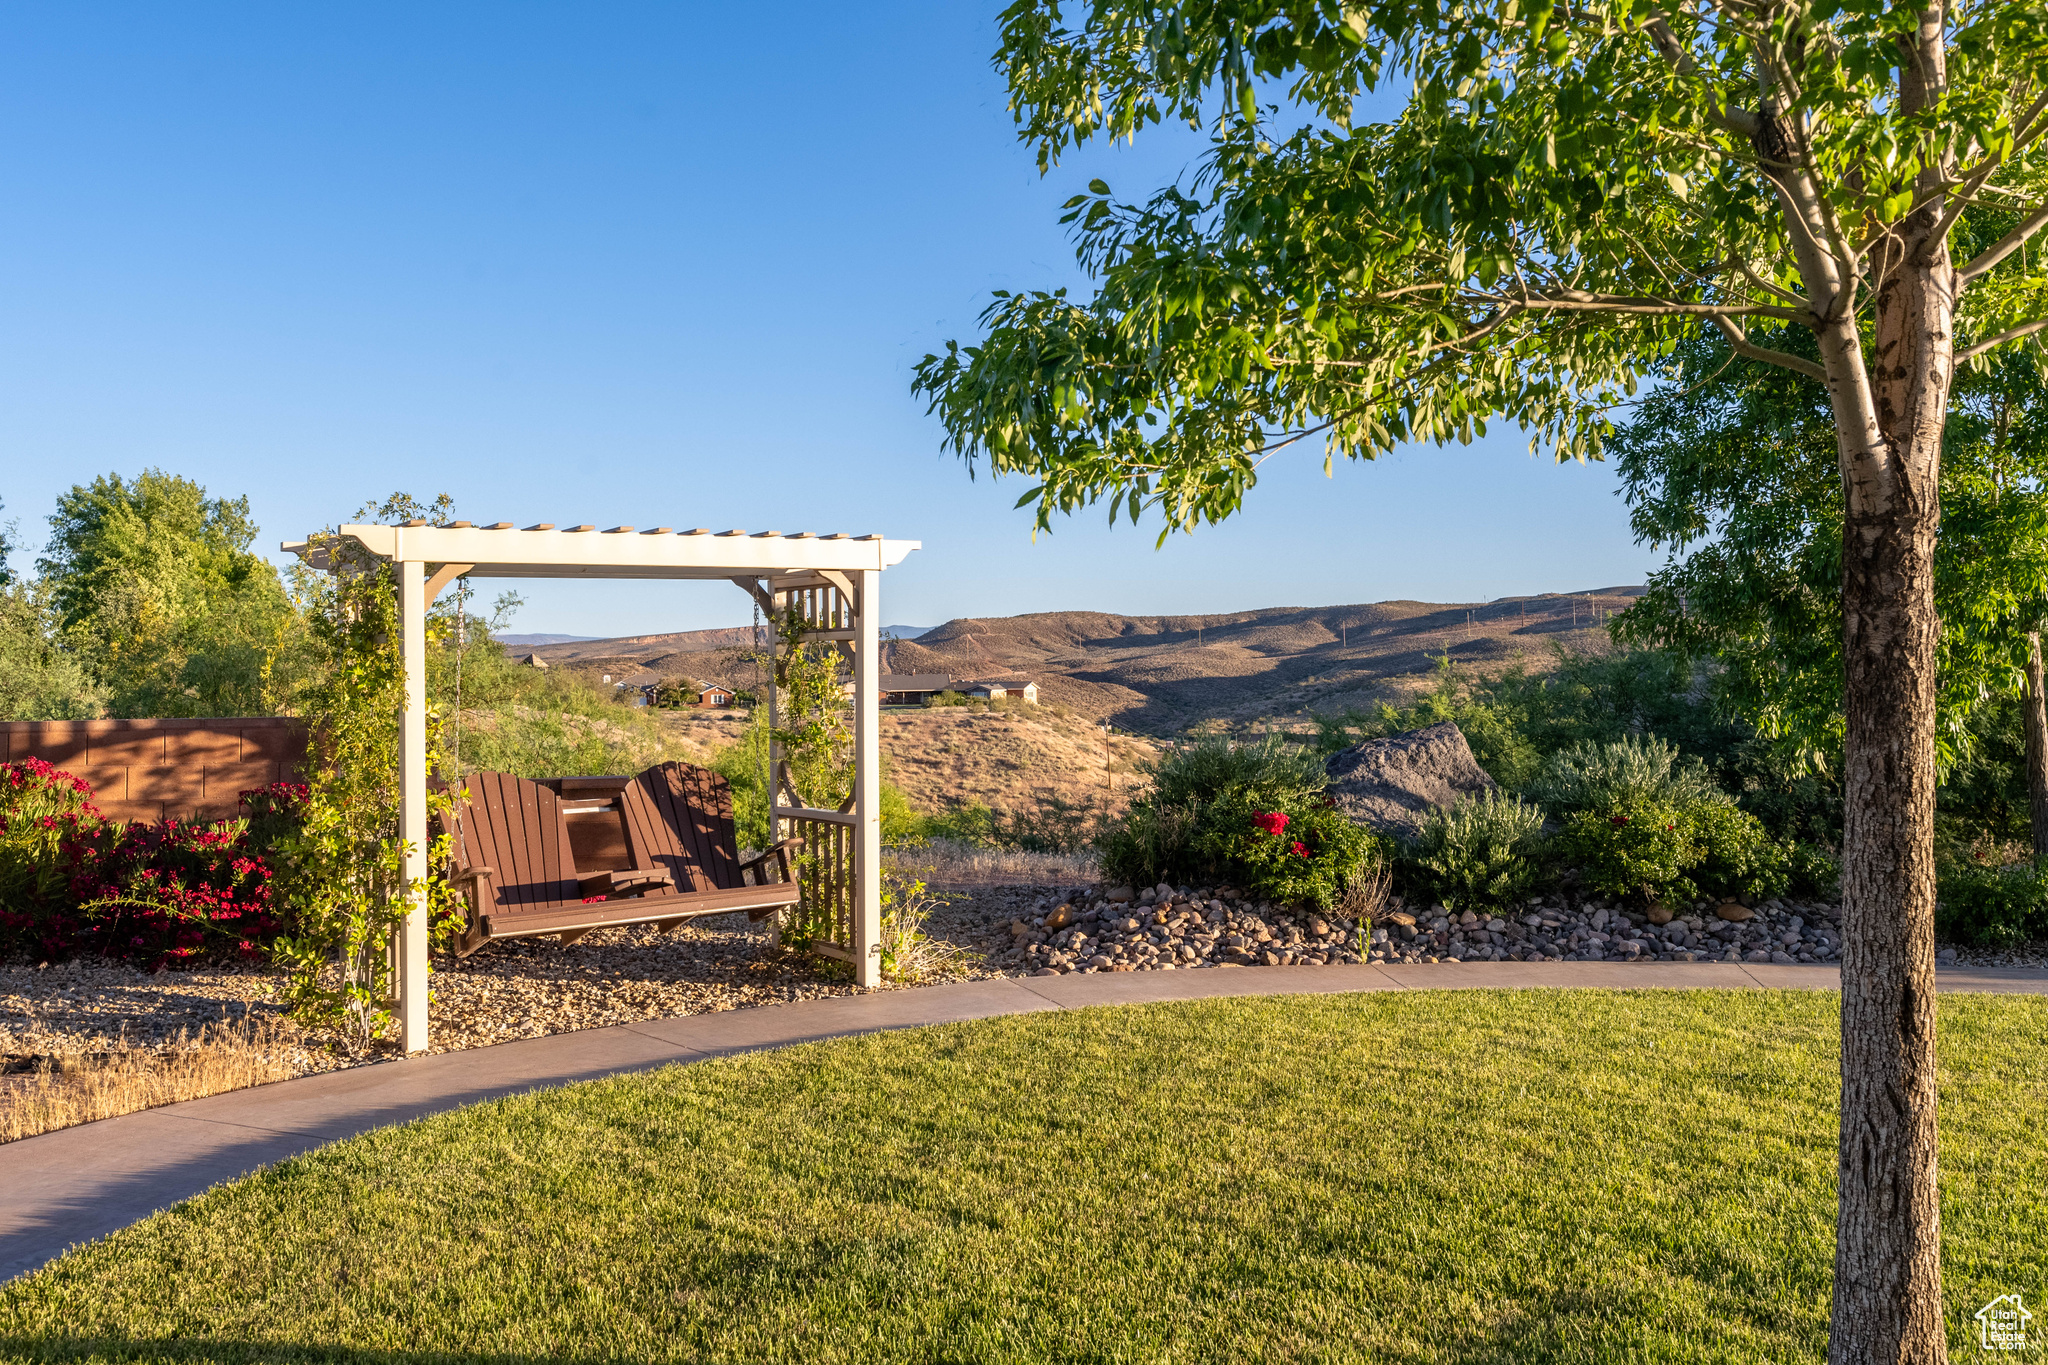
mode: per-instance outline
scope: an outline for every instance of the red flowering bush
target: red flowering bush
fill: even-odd
[[[0,953],[23,947],[47,955],[45,906],[64,900],[67,880],[64,856],[65,845],[85,833],[103,827],[88,784],[40,759],[30,758],[0,765]]]
[[[1209,828],[1196,841],[1213,875],[1223,878],[1261,898],[1279,903],[1330,908],[1341,895],[1345,883],[1374,853],[1366,832],[1324,801],[1311,799],[1292,804],[1292,809],[1260,810],[1258,805],[1225,798],[1207,810]]]
[[[140,963],[154,969],[215,957],[261,958],[283,928],[273,895],[273,867],[264,855],[272,842],[294,827],[305,800],[304,786],[284,783],[242,794],[252,818],[208,824],[167,821],[160,825],[107,823],[92,804],[88,785],[38,759],[0,766],[0,952],[24,949],[41,958],[58,958],[88,952]]]
[[[245,810],[251,849],[274,862],[280,843],[302,829],[311,791],[306,783],[284,781],[240,793],[239,800]]]
[[[1251,742],[1216,736],[1178,747],[1154,767],[1152,788],[1135,798],[1122,818],[1107,823],[1096,840],[1104,876],[1136,886],[1156,882],[1235,885],[1260,899],[1291,905],[1332,906],[1368,859],[1385,856],[1375,838],[1335,809],[1324,794],[1329,778],[1321,755],[1276,734]]]
[[[75,950],[141,963],[152,970],[220,956],[259,960],[282,927],[273,904],[272,870],[252,849],[246,819],[198,825],[168,819],[160,825],[105,826],[76,840],[69,849]]]

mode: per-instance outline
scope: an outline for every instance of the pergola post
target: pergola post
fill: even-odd
[[[395,958],[400,1046],[405,1053],[424,1051],[429,1047],[428,1018],[429,963],[429,926],[424,890],[427,873],[427,709],[424,563],[403,558],[403,535],[400,531],[396,566],[399,591],[401,650],[405,703],[400,734],[401,836],[404,842],[403,872],[408,910],[398,931]]]
[[[853,661],[855,691],[854,782],[854,893],[852,909],[856,985],[869,990],[881,984],[881,823],[879,739],[878,592],[880,572],[861,569],[850,576],[855,587]]]

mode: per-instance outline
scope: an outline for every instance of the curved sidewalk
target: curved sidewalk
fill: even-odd
[[[1442,964],[1251,968],[995,979],[648,1021],[331,1072],[158,1108],[0,1145],[0,1281],[34,1270],[73,1245],[116,1230],[229,1179],[339,1139],[476,1102],[574,1081],[868,1032],[1050,1010],[1218,997],[1457,988],[1839,988],[1835,967],[1698,963]],[[1936,975],[1940,991],[2048,994],[2048,970],[1943,968]]]

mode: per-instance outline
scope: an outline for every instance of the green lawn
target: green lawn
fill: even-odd
[[[597,1083],[487,1105],[343,1143],[213,1193],[83,1250],[0,1292],[0,1358],[232,1360],[1233,1361],[1777,1361],[1821,1359],[1828,1299],[1836,1073],[1835,996],[1800,992],[1467,992],[1204,1002],[1049,1014],[868,1037]],[[1996,1293],[2048,1294],[2048,1000],[1948,996],[1942,1000],[1944,1201],[1950,1327],[1959,1353],[1977,1354],[1969,1314]]]

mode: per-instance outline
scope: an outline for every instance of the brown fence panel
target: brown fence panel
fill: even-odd
[[[111,819],[137,821],[224,819],[240,814],[239,794],[275,781],[297,779],[308,748],[305,723],[293,718],[223,718],[78,721],[0,722],[0,757],[10,762],[37,756],[91,784],[98,807]]]

